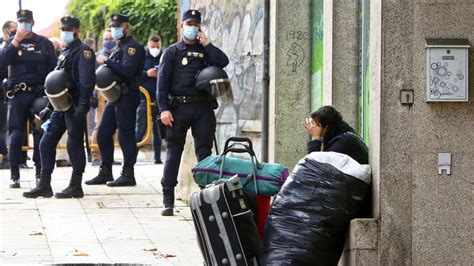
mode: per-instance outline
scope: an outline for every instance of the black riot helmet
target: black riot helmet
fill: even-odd
[[[201,70],[196,77],[196,81],[195,85],[198,90],[204,90],[214,97],[219,98],[224,101],[233,99],[232,89],[227,73],[221,68],[214,66],[210,66]]]
[[[37,97],[33,102],[30,107],[30,113],[32,117],[34,117],[33,121],[33,125],[36,131],[41,132],[41,126],[45,121],[42,120],[39,115],[41,111],[45,109],[48,105],[48,101],[49,102],[47,97]]]
[[[109,102],[113,102],[117,100],[121,94],[121,87],[117,84],[116,77],[112,69],[105,65],[101,65],[96,71],[96,88],[101,95]]]
[[[112,69],[105,65],[101,65],[96,71],[96,83],[99,88],[105,88],[109,86],[116,81],[116,78],[114,73]]]
[[[61,112],[68,110],[72,104],[71,94],[70,94],[73,87],[73,83],[70,76],[66,71],[62,70],[54,70],[48,74],[45,80],[45,92],[49,99],[55,110]]]
[[[34,115],[32,116],[39,114],[42,110],[46,108],[48,104],[48,98],[46,97],[37,97],[33,102],[30,107],[30,114]]]

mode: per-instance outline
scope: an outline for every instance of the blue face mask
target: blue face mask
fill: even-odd
[[[18,25],[18,29],[22,29],[23,28],[30,32],[32,32],[32,24],[27,22],[19,22]]]
[[[115,41],[111,40],[107,41],[105,41],[104,40],[103,45],[106,50],[110,50],[114,48],[116,44]]]
[[[121,39],[124,35],[124,29],[121,27],[113,27],[111,31],[113,39],[116,40],[117,40]]]
[[[199,29],[197,26],[193,26],[183,25],[183,30],[182,32],[185,38],[189,40],[195,40],[197,36]]]
[[[74,37],[74,33],[71,31],[61,31],[60,33],[60,37],[62,41],[63,41],[67,44],[69,44],[73,42],[75,38]]]

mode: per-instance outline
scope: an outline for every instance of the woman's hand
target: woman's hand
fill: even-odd
[[[308,132],[311,136],[313,140],[321,140],[321,136],[324,130],[319,122],[318,123],[316,122],[311,118],[306,118],[305,121],[304,125]]]

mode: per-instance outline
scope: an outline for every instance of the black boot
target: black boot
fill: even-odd
[[[72,174],[70,182],[67,188],[66,188],[60,192],[55,193],[55,197],[59,199],[70,198],[80,198],[84,197],[84,195],[81,184],[82,178],[82,173],[81,175],[77,174]]]
[[[112,187],[131,186],[135,186],[136,182],[134,176],[134,171],[133,167],[127,166],[124,165],[122,169],[121,176],[115,180],[113,181],[107,182],[107,186]]]
[[[41,169],[38,167],[35,168],[36,172],[35,171],[36,186],[38,187],[40,182],[41,174]]]
[[[105,184],[109,181],[113,181],[114,180],[113,178],[112,171],[111,167],[109,167],[102,165],[100,167],[98,175],[92,179],[89,180],[85,182],[85,184],[90,185],[100,185]]]
[[[51,180],[51,175],[49,174],[41,174],[39,180],[37,187],[27,192],[23,192],[23,196],[27,198],[36,198],[40,196],[44,197],[45,198],[49,198],[53,196],[53,192],[50,184]]]
[[[174,209],[174,188],[163,188],[163,200],[164,208],[161,212],[161,215],[164,216],[173,216],[174,214],[173,207]]]
[[[11,181],[9,187],[12,188],[20,188],[20,183],[19,178],[20,180],[20,174],[19,167],[12,167],[11,170]]]

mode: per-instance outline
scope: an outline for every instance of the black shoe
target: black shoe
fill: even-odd
[[[12,179],[9,185],[10,188],[20,188],[20,183],[19,179],[14,180]]]
[[[163,164],[162,160],[155,160],[154,164]]]
[[[99,170],[99,172],[97,176],[85,182],[85,184],[90,185],[101,185],[105,184],[109,181],[114,181],[112,173],[111,168],[105,166],[101,166]]]
[[[133,167],[125,166],[122,169],[121,176],[115,180],[113,181],[107,182],[107,186],[112,187],[132,186],[136,186],[136,182],[134,176],[134,172]]]
[[[55,193],[55,198],[61,199],[70,198],[80,198],[84,197],[84,194],[81,186],[79,185],[75,186],[73,185],[69,185],[69,186],[60,192]]]
[[[164,216],[173,216],[174,214],[173,207],[163,207],[165,208],[161,211],[161,215]]]
[[[40,196],[45,198],[49,198],[53,196],[53,192],[51,187],[45,187],[37,186],[37,187],[32,189],[32,190],[23,193],[23,196],[27,198],[36,198]]]

